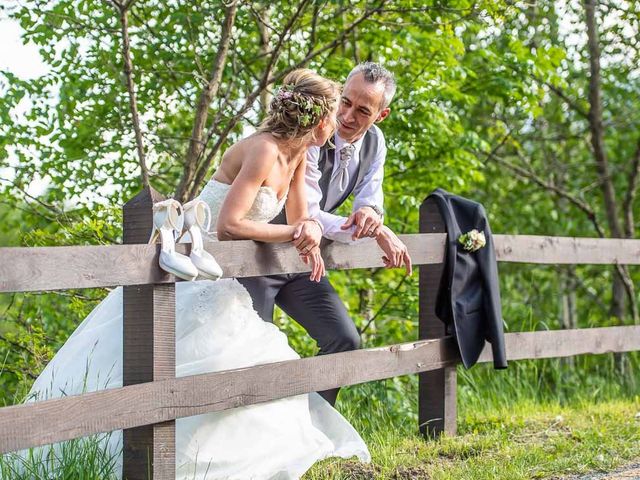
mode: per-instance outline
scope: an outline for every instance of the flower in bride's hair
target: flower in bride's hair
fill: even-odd
[[[270,107],[273,115],[279,118],[289,118],[294,121],[298,128],[307,129],[311,128],[316,125],[323,116],[330,112],[336,100],[335,98],[327,98],[296,90],[295,85],[287,84],[280,87],[275,91],[272,102]]]
[[[484,232],[480,232],[476,229],[472,230],[459,236],[457,241],[463,246],[464,250],[471,252],[475,252],[486,245],[486,240]]]
[[[301,115],[298,118],[298,122],[300,126],[305,127],[309,125],[312,121],[312,119],[310,115],[306,113]]]
[[[275,96],[276,96],[277,99],[282,100],[289,99],[293,98],[293,86],[291,85],[283,85],[283,86],[279,88]]]

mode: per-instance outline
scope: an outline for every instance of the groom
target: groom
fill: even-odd
[[[404,264],[410,275],[411,261],[406,247],[391,230],[382,223],[383,192],[382,186],[386,147],[383,134],[375,124],[383,121],[390,113],[389,105],[396,89],[395,80],[390,72],[376,63],[366,62],[355,67],[350,73],[344,86],[337,115],[338,124],[333,146],[314,147],[308,151],[306,179],[310,217],[315,220],[305,222],[294,244],[302,256],[320,242],[322,236],[337,241],[350,243],[366,237],[374,238],[384,253],[384,262],[387,267],[399,267]],[[250,293],[255,309],[265,321],[272,322],[275,303],[305,329],[320,347],[319,355],[358,349],[360,345],[360,336],[342,301],[326,277],[318,283],[310,281],[308,273],[238,279]],[[354,196],[352,213],[346,218],[334,213],[350,195]],[[339,388],[319,393],[331,404],[335,404]],[[285,215],[281,215],[271,223],[286,223]]]

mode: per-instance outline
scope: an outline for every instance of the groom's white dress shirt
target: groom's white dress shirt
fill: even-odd
[[[319,183],[321,176],[318,163],[320,147],[312,147],[307,151],[306,184],[308,207],[310,217],[316,219],[322,224],[324,236],[330,239],[346,243],[352,243],[351,235],[354,227],[345,231],[340,228],[348,218],[320,210],[320,202],[323,196]],[[378,129],[378,144],[374,150],[375,156],[368,171],[364,175],[362,182],[354,188],[353,212],[364,206],[373,205],[383,209],[383,191],[382,186],[384,174],[384,165],[387,149],[382,133],[375,124],[373,128]],[[335,137],[335,155],[331,180],[329,183],[325,207],[329,208],[343,196],[341,191],[336,177],[340,162],[340,150],[348,144],[336,132]],[[364,137],[353,143],[355,148],[347,169],[350,178],[358,174],[358,165],[360,161],[360,152]]]

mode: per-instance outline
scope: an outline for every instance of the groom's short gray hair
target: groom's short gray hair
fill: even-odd
[[[366,81],[370,83],[382,83],[384,86],[384,94],[381,109],[388,107],[396,91],[397,86],[393,74],[388,70],[379,64],[374,62],[363,62],[354,67],[347,77],[347,81],[358,73],[362,73]]]

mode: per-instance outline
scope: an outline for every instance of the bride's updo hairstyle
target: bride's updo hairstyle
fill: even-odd
[[[336,105],[340,92],[340,86],[335,82],[327,79],[308,69],[298,69],[291,72],[284,78],[282,86],[275,93],[270,104],[268,115],[259,127],[259,131],[272,133],[276,137],[284,139],[294,139],[303,138],[312,132],[322,119],[332,112]]]

